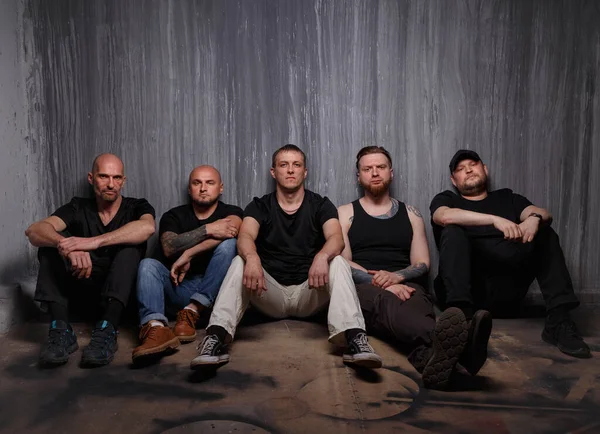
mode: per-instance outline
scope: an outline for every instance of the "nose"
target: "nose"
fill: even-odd
[[[109,177],[108,182],[108,188],[114,188],[114,179],[111,177]]]

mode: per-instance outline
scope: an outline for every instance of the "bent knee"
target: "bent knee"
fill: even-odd
[[[330,271],[339,270],[346,270],[351,273],[350,267],[347,261],[340,255],[338,255],[333,258],[330,263]]]
[[[141,260],[138,267],[138,273],[141,274],[153,273],[163,268],[166,268],[161,262],[155,259],[151,258],[146,258]]]
[[[223,241],[215,248],[215,253],[219,253],[235,255],[236,251],[237,241],[235,238],[231,238]]]

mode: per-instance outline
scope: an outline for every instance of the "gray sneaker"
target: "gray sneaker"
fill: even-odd
[[[197,347],[199,353],[198,356],[193,359],[190,364],[190,368],[194,370],[203,368],[204,367],[219,367],[228,363],[230,358],[226,346],[219,339],[216,335],[212,334],[204,337],[202,341]]]
[[[369,343],[365,333],[358,333],[349,343],[347,351],[343,355],[343,362],[350,365],[365,368],[376,369],[382,367],[382,358],[376,354],[374,350]]]

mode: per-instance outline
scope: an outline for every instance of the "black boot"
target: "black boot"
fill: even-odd
[[[40,355],[39,360],[42,365],[58,365],[66,363],[70,355],[78,349],[77,339],[70,325],[64,321],[60,320],[55,320],[50,324],[48,340],[46,346],[42,351]]]
[[[97,323],[95,329],[93,330],[90,343],[83,351],[81,363],[86,366],[100,366],[108,364],[112,361],[118,348],[117,339],[117,335],[118,333],[112,324],[106,320],[102,320]]]

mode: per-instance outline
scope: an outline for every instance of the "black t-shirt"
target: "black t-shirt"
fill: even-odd
[[[122,201],[118,211],[111,221],[105,227],[99,215],[95,198],[88,198],[74,197],[69,203],[62,206],[55,211],[52,215],[60,218],[66,225],[66,231],[72,236],[89,238],[111,232],[133,221],[139,220],[142,215],[149,214],[155,217],[155,210],[145,199],[141,199],[122,197]],[[116,253],[117,246],[106,246],[89,253],[96,258],[112,258]],[[145,243],[139,245],[145,249]]]
[[[292,216],[282,210],[277,201],[275,191],[260,198],[255,197],[247,206],[244,212],[244,217],[252,217],[259,223],[260,227],[256,242],[257,249],[262,265],[267,272],[281,284],[286,285],[294,285],[302,283],[308,279],[308,272],[315,256],[321,249],[325,242],[323,227],[324,223],[333,218],[338,219],[337,210],[328,198],[306,190],[302,205]]]
[[[430,209],[432,220],[431,222],[436,243],[439,245],[439,238],[441,234],[442,227],[433,222],[433,215],[437,209],[443,206],[499,216],[516,223],[520,223],[520,216],[523,210],[532,204],[528,199],[521,195],[514,193],[509,189],[502,189],[489,192],[487,198],[477,201],[469,200],[449,190],[440,193],[434,197],[430,205]],[[491,225],[486,226],[465,226],[464,228],[471,237],[479,238],[490,237],[503,237],[503,233]]]
[[[173,208],[165,213],[160,220],[159,231],[159,240],[165,232],[173,232],[179,235],[180,234],[194,230],[202,226],[230,216],[244,217],[242,209],[236,206],[226,204],[219,201],[215,210],[207,219],[200,220],[196,216],[191,203]],[[202,252],[193,258],[190,265],[190,269],[187,274],[189,276],[200,274],[204,274],[213,253],[214,249]],[[182,252],[169,258],[164,255],[162,248],[158,248],[155,257],[169,268],[180,257]]]

